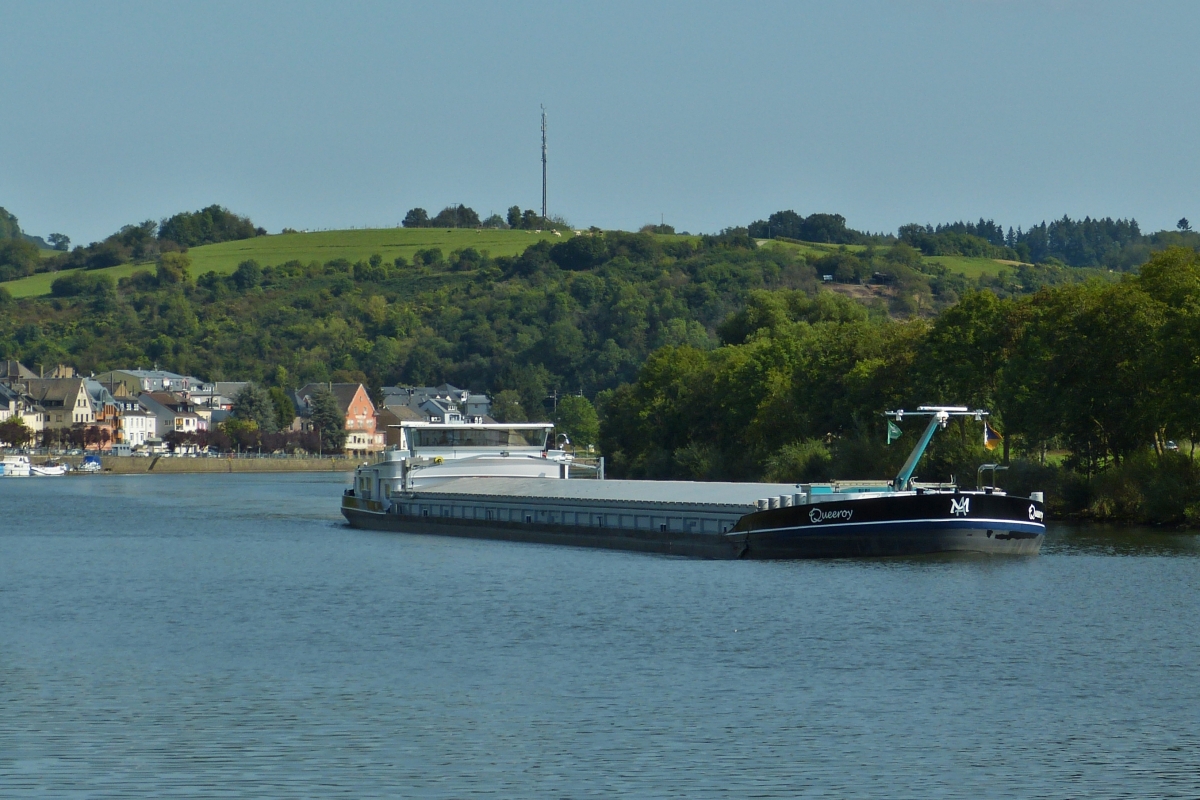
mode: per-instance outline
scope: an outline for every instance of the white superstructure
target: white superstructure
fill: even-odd
[[[31,475],[31,467],[30,460],[27,456],[19,455],[12,455],[4,457],[0,464],[0,475],[7,477],[27,477]]]
[[[382,511],[391,506],[392,497],[417,490],[428,490],[443,483],[464,478],[535,478],[568,479],[573,465],[577,467],[574,456],[561,449],[552,449],[550,439],[553,423],[430,423],[413,421],[401,423],[400,447],[384,451],[377,462],[365,464],[356,470],[354,496],[370,505],[372,509]]]

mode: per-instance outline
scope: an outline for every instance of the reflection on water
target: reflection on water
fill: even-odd
[[[1195,797],[1200,795],[1199,562],[1193,537],[1161,531],[1055,526],[1040,557],[847,560],[820,562],[713,562],[569,548],[357,531],[343,526],[336,510],[345,475],[214,475],[0,481],[0,797],[470,797]]]
[[[1181,529],[1140,526],[1130,526],[1090,523],[1056,523],[1050,523],[1042,553],[1060,553],[1116,555],[1125,556],[1173,556],[1200,556],[1200,534]]]

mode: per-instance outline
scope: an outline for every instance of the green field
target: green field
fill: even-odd
[[[1017,265],[1013,263],[1004,262],[987,258],[956,256],[930,256],[923,259],[926,263],[944,266],[950,271],[960,273],[969,278],[977,278],[983,275],[996,275],[1002,270],[1013,271]]]
[[[773,239],[771,240],[757,240],[760,247],[773,247],[798,252],[810,258],[819,258],[837,252],[841,246],[830,244],[787,241]],[[857,252],[866,248],[860,245],[845,245],[846,249],[852,252]]]
[[[468,247],[489,251],[492,256],[515,255],[540,239],[562,241],[571,236],[570,232],[557,236],[547,230],[539,234],[531,231],[458,229],[454,230],[389,228],[382,229],[343,230],[273,235],[192,248],[189,252],[193,262],[191,272],[194,278],[211,271],[230,275],[242,261],[253,259],[263,266],[273,266],[292,260],[326,262],[340,257],[355,263],[377,253],[390,261],[401,255],[410,259],[417,250],[437,247],[447,256],[451,251]],[[52,281],[67,272],[39,274],[1,284],[16,298],[49,294]],[[153,263],[123,265],[94,271],[117,280],[139,271],[154,271]]]

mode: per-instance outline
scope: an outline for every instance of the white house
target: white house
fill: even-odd
[[[140,447],[145,446],[148,439],[157,438],[157,416],[146,410],[139,408],[137,409],[124,411],[120,417],[121,442],[132,447]]]

